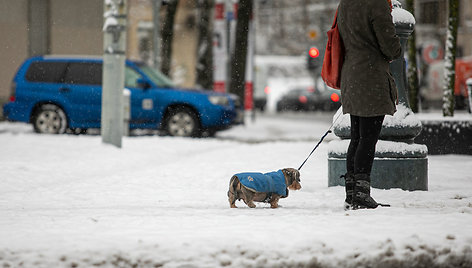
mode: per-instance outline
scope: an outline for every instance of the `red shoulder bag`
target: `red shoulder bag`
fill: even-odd
[[[345,51],[342,39],[339,33],[337,22],[337,15],[338,11],[337,10],[332,27],[327,33],[328,37],[328,40],[325,52],[321,74],[322,78],[327,85],[331,87],[336,89],[340,89],[341,77],[341,71],[344,59],[344,55]]]

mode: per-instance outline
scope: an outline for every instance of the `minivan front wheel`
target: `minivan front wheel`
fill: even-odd
[[[166,117],[165,130],[169,135],[173,136],[192,137],[199,136],[200,130],[198,118],[194,112],[190,109],[185,107],[179,107],[173,109],[169,111],[168,115]]]
[[[40,106],[36,111],[33,118],[33,124],[35,132],[39,133],[52,134],[61,134],[65,133],[67,126],[67,119],[65,114],[63,110],[59,107],[55,105],[51,104],[46,104]]]

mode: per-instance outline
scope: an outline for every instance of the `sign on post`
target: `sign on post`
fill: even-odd
[[[214,73],[213,71],[214,87],[214,91],[221,92],[226,92],[227,68],[228,60],[227,37],[227,28],[225,18],[225,4],[224,0],[217,0],[215,4],[215,10],[213,26],[213,54],[215,59],[219,59],[213,61]]]

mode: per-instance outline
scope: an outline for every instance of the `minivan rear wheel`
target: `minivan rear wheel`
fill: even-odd
[[[199,136],[200,132],[199,120],[195,113],[190,109],[186,107],[180,107],[171,109],[166,117],[165,130],[169,135],[173,136],[192,137]]]
[[[65,133],[67,126],[67,119],[65,114],[63,110],[59,107],[55,105],[51,104],[44,104],[37,109],[35,114],[33,118],[33,124],[35,132],[39,133],[52,134],[61,134]]]

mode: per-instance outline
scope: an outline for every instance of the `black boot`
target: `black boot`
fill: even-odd
[[[345,182],[345,186],[346,196],[344,204],[344,209],[347,210],[351,210],[353,205],[353,201],[354,193],[355,182],[353,173],[349,172],[348,171],[345,175],[341,175],[341,178],[344,178]]]
[[[370,176],[366,174],[354,174],[355,185],[354,186],[353,209],[364,209],[366,208],[371,209],[376,209],[379,205],[370,195]]]

